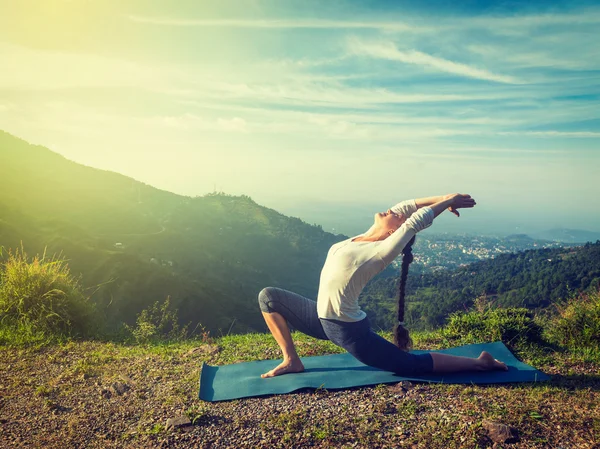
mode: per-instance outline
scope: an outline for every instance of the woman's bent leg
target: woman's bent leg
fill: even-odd
[[[300,372],[304,371],[304,367],[297,353],[285,318],[280,314],[276,312],[267,313],[263,312],[263,316],[271,332],[282,351],[283,355],[283,362],[273,369],[261,375],[263,378],[276,376],[282,374],[293,372]]]
[[[319,339],[327,339],[317,315],[316,302],[297,294],[282,289],[267,287],[259,293],[259,304],[266,323],[282,351],[284,359],[282,363],[271,371],[264,373],[262,377],[271,377],[286,373],[303,371],[304,367],[297,354],[291,335],[288,323],[296,330]]]

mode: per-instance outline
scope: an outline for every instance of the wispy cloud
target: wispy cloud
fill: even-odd
[[[542,27],[561,26],[582,26],[600,24],[600,9],[596,8],[591,8],[586,11],[570,12],[547,14],[517,14],[519,13],[491,16],[485,16],[461,18],[449,22],[454,22],[455,26],[462,26],[466,28],[482,28],[488,30],[493,33],[511,35],[523,35],[530,34],[533,29],[537,29]],[[442,25],[447,23],[448,21],[442,19]]]
[[[522,43],[518,51],[509,51],[501,46],[495,45],[467,45],[466,49],[470,52],[479,55],[487,60],[517,69],[525,68],[529,69],[533,68],[538,70],[548,68],[571,70],[587,70],[600,68],[600,49],[596,46],[582,46],[573,53],[572,42],[566,45],[564,41],[554,45],[545,40],[541,42],[531,41]],[[542,73],[542,76],[548,78],[547,74]]]
[[[86,153],[79,161],[120,171],[125,168],[149,183],[160,177],[165,183],[189,184],[187,193],[200,194],[218,178],[248,194],[277,191],[305,197],[331,191],[333,196],[347,197],[349,191],[370,198],[380,190],[357,189],[355,178],[396,179],[393,161],[402,159],[407,175],[402,181],[416,190],[448,187],[456,182],[456,173],[470,173],[459,180],[483,188],[498,174],[493,161],[502,160],[506,184],[522,178],[510,170],[525,158],[544,163],[578,155],[588,158],[581,179],[596,179],[591,169],[600,135],[600,88],[596,71],[600,69],[600,51],[595,43],[600,39],[600,11],[573,7],[571,12],[550,14],[513,12],[495,15],[481,10],[466,13],[464,7],[445,15],[423,7],[421,14],[403,14],[401,2],[384,13],[357,3],[344,10],[344,19],[327,8],[314,9],[321,16],[306,19],[307,10],[283,1],[275,10],[238,10],[233,20],[217,0],[184,9],[175,4],[162,8],[169,16],[142,6],[136,12],[119,10],[114,15],[124,17],[122,35],[94,41],[83,39],[76,46],[32,45],[28,40],[0,39],[0,121],[3,127],[37,143],[52,142],[68,156]],[[263,181],[266,166],[287,175]],[[558,189],[553,178],[548,184],[539,183],[539,191],[546,193]],[[295,173],[312,173],[310,188]],[[423,167],[436,178],[423,184]],[[152,173],[147,158],[153,158],[160,170]],[[332,174],[329,167],[342,165],[341,175]],[[208,11],[221,19],[209,19]]]
[[[158,88],[165,87],[169,84],[167,80],[176,78],[181,71],[167,66],[148,65],[122,59],[91,54],[48,50],[41,50],[0,42],[0,58],[3,63],[3,68],[0,72],[0,88],[25,90],[79,88],[86,87],[119,87]]]
[[[356,39],[349,40],[349,51],[355,54],[416,65],[444,72],[466,77],[511,84],[518,84],[522,82],[514,77],[492,73],[488,71],[460,63],[437,57],[415,50],[400,51],[392,42],[369,43]]]
[[[498,132],[499,135],[515,135],[540,137],[553,138],[558,137],[581,138],[600,138],[600,132],[588,131],[563,131],[548,130],[544,131],[525,131],[513,132],[509,131],[505,132]]]
[[[395,31],[428,32],[436,30],[452,28],[487,28],[496,31],[500,30],[517,29],[555,25],[583,25],[600,23],[600,10],[592,8],[586,12],[554,14],[533,14],[525,15],[509,14],[492,16],[458,17],[433,16],[427,21],[418,16],[402,15],[406,20],[379,20],[375,19],[358,21],[315,18],[309,19],[209,19],[157,16],[153,17],[133,14],[124,17],[133,22],[166,26],[199,27],[263,28],[274,29],[312,28],[317,29],[374,29]],[[429,24],[432,20],[436,24]]]
[[[271,29],[375,29],[397,31],[406,31],[417,32],[430,31],[434,28],[428,27],[411,25],[398,21],[341,21],[335,20],[313,19],[306,20],[300,19],[262,20],[236,20],[226,19],[222,20],[210,19],[194,19],[159,17],[149,17],[132,15],[128,15],[127,18],[133,22],[166,26],[197,27],[254,28]]]

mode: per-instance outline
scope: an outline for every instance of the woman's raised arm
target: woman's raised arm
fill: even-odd
[[[391,263],[401,252],[411,238],[417,233],[430,226],[435,218],[447,209],[459,216],[457,209],[462,208],[470,208],[475,206],[475,201],[470,195],[462,194],[451,194],[445,196],[439,201],[429,206],[424,206],[416,212],[390,236],[381,243],[378,251],[380,256],[386,264]]]
[[[457,216],[460,216],[457,209],[462,208],[473,208],[476,204],[475,200],[468,194],[451,194],[441,197],[441,201],[438,201],[430,206],[434,213],[436,218],[438,216],[447,209],[449,210]]]
[[[415,202],[418,210],[423,207],[430,206],[445,200],[451,195],[443,195],[441,196],[435,196],[416,199]],[[448,206],[448,210],[457,216],[459,216],[459,214],[454,206]]]
[[[426,206],[430,206],[443,200],[444,199],[444,195],[439,195],[441,196],[434,196],[415,199],[415,202],[417,206],[417,208],[421,208]]]

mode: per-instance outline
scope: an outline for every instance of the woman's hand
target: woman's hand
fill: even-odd
[[[444,200],[449,200],[450,204],[448,208],[449,211],[458,217],[461,217],[457,209],[462,208],[473,208],[476,204],[475,200],[468,194],[450,194],[444,196]]]

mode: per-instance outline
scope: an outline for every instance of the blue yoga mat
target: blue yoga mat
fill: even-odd
[[[403,380],[458,384],[487,384],[521,382],[533,382],[549,380],[549,376],[522,362],[518,361],[502,342],[467,345],[433,352],[463,356],[476,357],[484,350],[490,353],[496,358],[507,364],[509,371],[469,372],[432,374],[415,377],[405,377],[364,365],[348,353],[301,358],[306,370],[301,373],[295,373],[263,379],[259,376],[278,365],[281,360],[268,360],[240,363],[222,366],[213,366],[203,363],[201,371],[199,398],[209,402],[267,395],[288,393],[305,388],[324,388],[330,390],[387,383],[396,383]],[[416,354],[427,352],[415,350]]]

